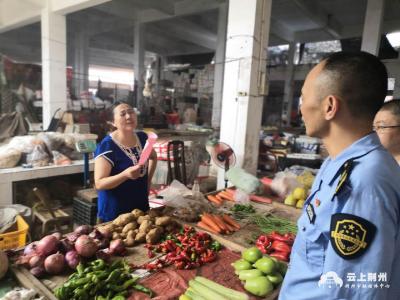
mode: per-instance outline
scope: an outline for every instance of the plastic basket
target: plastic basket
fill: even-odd
[[[97,220],[97,204],[87,202],[76,197],[74,197],[73,200],[73,218],[74,222],[78,224],[82,224],[95,225]]]
[[[0,234],[0,249],[5,250],[19,248],[25,246],[26,242],[26,238],[29,228],[29,226],[21,216],[17,215],[16,219],[17,225],[17,231],[16,231]]]

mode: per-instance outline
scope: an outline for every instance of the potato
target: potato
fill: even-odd
[[[112,240],[121,239],[122,239],[121,234],[117,232],[114,232],[112,236]]]
[[[127,236],[127,238],[135,239],[135,238],[137,234],[138,233],[133,230],[129,230],[131,231],[128,231]]]
[[[136,219],[141,216],[145,215],[145,213],[139,209],[134,209],[131,213],[132,216]]]
[[[125,246],[127,247],[131,247],[135,245],[135,239],[133,238],[129,238],[129,237],[123,240]]]
[[[120,234],[121,238],[125,239],[127,236],[127,232],[123,233],[122,231]]]
[[[147,233],[151,228],[151,227],[153,224],[153,222],[149,220],[143,220],[143,221],[140,226],[139,228],[139,232],[143,232]]]
[[[154,244],[158,242],[161,238],[162,234],[162,230],[158,227],[152,229],[147,233],[146,238],[146,242],[152,244]]]
[[[139,224],[143,224],[141,223],[145,220],[149,220],[152,218],[148,215],[143,215],[145,216],[140,216],[138,217],[137,222]]]
[[[127,224],[123,227],[122,232],[123,233],[130,231],[128,230],[133,230],[137,228],[138,226],[138,224],[134,221],[132,222]]]
[[[168,216],[163,216],[165,217],[157,217],[155,223],[158,226],[166,226],[172,222],[173,220],[172,218]]]
[[[135,237],[135,242],[136,242],[140,243],[145,242],[146,238],[146,234],[148,233],[144,232],[141,232],[139,231]]]
[[[160,226],[156,226],[153,228],[158,228],[160,230],[161,234],[164,233],[164,227]]]
[[[111,232],[112,233],[115,229],[116,226],[112,223],[110,223],[108,224],[100,227],[103,228],[107,231]]]

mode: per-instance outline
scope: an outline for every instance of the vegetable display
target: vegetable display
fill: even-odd
[[[113,247],[108,248],[109,240],[106,235],[88,225],[83,225],[76,228],[74,232],[67,234],[64,238],[58,233],[45,236],[40,241],[34,242],[26,246],[23,253],[16,260],[16,264],[22,265],[26,266],[35,277],[40,277],[46,274],[56,275],[60,274],[69,269],[76,269],[77,265],[83,260],[92,259],[98,257],[109,259],[111,255],[121,255],[125,254],[125,248],[124,244],[115,251]]]
[[[189,281],[189,288],[185,292],[179,299],[182,300],[191,299],[220,300],[248,300],[249,296],[246,294],[226,287],[208,279],[204,277],[200,276],[196,276],[194,279]]]
[[[131,213],[122,214],[110,223],[99,227],[98,231],[104,235],[111,236],[111,240],[122,240],[126,247],[132,247],[141,243],[157,244],[165,233],[174,232],[181,226],[172,218],[168,216],[161,216],[159,211],[155,210],[151,210],[147,215],[142,211],[138,209],[134,209]]]
[[[192,269],[213,261],[217,258],[217,253],[222,247],[220,243],[212,240],[210,234],[203,232],[196,232],[194,228],[189,226],[184,226],[180,233],[172,235],[168,235],[162,243],[155,245],[147,244],[145,246],[148,250],[149,257],[153,257],[157,253],[162,253],[167,254],[164,259],[159,259],[155,262],[143,265],[145,268],[151,270],[157,269],[166,265],[173,265],[178,269]]]
[[[123,300],[128,296],[131,290],[137,290],[152,296],[152,291],[136,282],[140,278],[132,275],[132,268],[125,262],[121,260],[116,260],[111,264],[107,264],[103,259],[98,259],[86,265],[80,264],[77,267],[77,271],[70,276],[67,282],[55,290],[56,297],[61,300],[74,300],[87,299],[104,300],[108,299]]]
[[[203,213],[201,217],[201,221],[197,223],[197,226],[201,228],[216,234],[219,233],[230,234],[240,229],[240,225],[233,219],[229,216],[225,214],[221,215],[215,214],[209,214]]]
[[[285,275],[287,267],[285,263],[281,262],[274,258],[266,255],[264,257],[262,253],[256,246],[242,251],[242,259],[235,261],[232,265],[240,280],[244,282],[244,286],[245,290],[256,296],[264,297],[271,293],[283,280],[283,276]]]
[[[286,262],[290,260],[289,259],[292,247],[294,241],[295,235],[291,233],[287,233],[283,235],[276,232],[272,232],[267,235],[260,235],[256,242],[256,247],[264,254],[269,254],[270,256]]]

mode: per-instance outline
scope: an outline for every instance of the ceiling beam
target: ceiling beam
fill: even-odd
[[[144,9],[151,9],[159,11],[167,15],[173,16],[175,13],[175,5],[169,1],[167,0],[161,0],[163,1],[157,0],[145,0],[147,1],[139,0],[131,0],[129,1],[133,3],[138,7]]]
[[[295,35],[293,31],[292,31],[283,24],[278,20],[274,18],[272,18],[271,23],[270,32],[280,39],[282,39],[288,42],[291,42],[295,40]]]
[[[123,2],[114,0],[114,1],[109,2],[104,5],[102,5],[94,7],[94,9],[116,16],[120,18],[123,18],[131,20],[136,20],[137,18],[138,13],[139,9],[133,5],[133,2]]]
[[[64,1],[56,0],[50,0],[50,6],[53,12],[61,14],[67,14],[78,11],[95,6],[111,1],[112,0],[62,0]]]
[[[138,17],[139,21],[145,23],[161,21],[180,16],[190,15],[219,8],[221,1],[215,0],[183,0],[175,3],[174,8],[174,14],[172,15],[166,13],[161,11],[156,11],[153,9],[148,9],[141,11]]]
[[[304,0],[292,0],[308,17],[311,20],[331,35],[335,39],[340,39],[342,31],[341,25],[332,15],[327,13],[318,3],[317,0],[310,4],[310,1]]]
[[[217,41],[217,36],[216,34],[197,25],[189,21],[181,19],[177,19],[173,22],[169,22],[160,24],[163,29],[174,33],[174,36],[179,39],[187,41],[210,49],[214,51],[216,49]]]

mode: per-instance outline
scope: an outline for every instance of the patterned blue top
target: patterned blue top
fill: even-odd
[[[149,209],[148,196],[148,176],[147,169],[145,175],[134,180],[129,179],[112,189],[108,190],[98,190],[98,217],[105,222],[113,220],[120,214],[129,212],[136,208],[145,211]],[[129,167],[134,165],[132,160],[116,143],[111,137],[110,135],[107,135],[96,148],[95,155],[95,159],[101,156],[105,158],[110,163],[112,167],[110,176],[117,175]],[[140,131],[136,133],[141,145],[142,150],[147,139],[147,134]],[[140,157],[140,147],[135,147],[131,149],[138,162]]]

